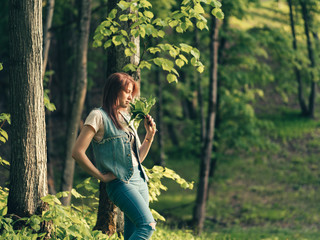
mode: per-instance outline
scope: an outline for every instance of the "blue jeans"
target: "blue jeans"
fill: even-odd
[[[145,240],[150,239],[155,229],[151,226],[156,222],[153,217],[149,208],[149,196],[147,183],[143,177],[139,166],[135,166],[133,175],[131,179],[126,183],[118,179],[113,180],[106,185],[106,189],[109,197],[114,204],[119,207],[124,214],[124,220],[125,224],[124,229],[124,240]]]

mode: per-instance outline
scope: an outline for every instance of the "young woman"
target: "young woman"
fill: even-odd
[[[139,90],[137,83],[128,74],[122,73],[114,73],[108,78],[104,89],[103,104],[101,108],[94,109],[88,116],[73,149],[73,157],[82,168],[91,175],[99,180],[107,183],[107,192],[110,199],[124,212],[125,218],[124,239],[127,240],[149,239],[155,229],[156,224],[149,208],[149,197],[147,184],[148,178],[141,164],[147,155],[153,140],[156,130],[156,126],[154,121],[149,114],[144,121],[144,126],[146,130],[146,134],[142,145],[136,131],[133,126],[129,125],[130,116],[127,111],[129,104],[134,97],[138,94]],[[96,168],[91,162],[85,153],[91,141],[96,163]]]

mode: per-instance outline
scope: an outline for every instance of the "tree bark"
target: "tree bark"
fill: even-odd
[[[309,58],[310,62],[310,66],[312,70],[310,75],[311,77],[311,89],[309,97],[309,104],[308,115],[310,118],[314,118],[314,108],[316,96],[316,85],[314,73],[313,69],[314,69],[316,65],[315,62],[314,52],[310,35],[309,26],[310,19],[310,15],[308,14],[307,3],[305,0],[301,0],[298,2],[300,2],[303,20],[304,20],[304,28],[305,32]]]
[[[196,205],[194,209],[193,218],[196,227],[196,231],[200,234],[202,232],[204,224],[208,184],[211,156],[212,150],[212,146],[214,134],[214,128],[216,115],[217,97],[217,86],[218,78],[217,80],[218,60],[218,44],[219,22],[216,18],[212,16],[210,36],[211,40],[210,51],[211,60],[210,58],[210,74],[209,97],[209,103],[205,137],[204,142],[202,145],[203,146],[200,166],[199,181],[197,192]]]
[[[47,5],[45,9],[46,15],[46,19],[44,24],[43,33],[43,68],[42,77],[44,77],[46,69],[48,58],[49,51],[51,39],[51,30],[53,16],[55,0],[48,0],[47,3]]]
[[[99,203],[97,219],[94,229],[99,230],[108,234],[109,235],[113,235],[116,231],[119,233],[124,231],[124,219],[123,214],[110,200],[105,189],[105,183],[100,182]],[[126,57],[124,53],[124,47],[121,45],[117,47],[112,46],[108,48],[107,77],[113,73],[118,72],[123,72],[123,67],[129,63],[133,64],[138,65],[140,61],[140,37],[134,38],[132,36],[131,41],[135,43],[136,47],[136,54],[130,57]],[[117,0],[108,0],[108,6],[109,12],[116,7],[118,2]],[[140,84],[140,71],[128,73]],[[121,22],[121,28],[125,30],[129,30],[129,22]],[[118,8],[118,15],[121,12]]]
[[[40,198],[48,194],[47,174],[46,138],[45,125],[45,112],[43,98],[42,63],[42,1],[38,0],[10,0],[9,24],[10,28],[9,32],[10,40],[9,53],[10,51],[10,67],[9,72],[10,82],[11,126],[11,155],[10,178],[10,187],[7,206],[8,206],[8,214],[12,214],[19,217],[28,217],[35,214],[41,214],[47,207]],[[49,230],[48,225],[44,227]]]
[[[76,50],[75,79],[74,78],[75,88],[71,109],[71,113],[68,124],[67,131],[66,149],[65,160],[62,178],[61,191],[71,191],[73,183],[74,172],[75,162],[72,157],[72,149],[76,139],[78,131],[87,89],[87,54],[89,33],[91,12],[91,0],[81,0],[79,8],[79,35]],[[71,195],[70,193],[69,196],[61,199],[62,205],[70,205]]]
[[[308,113],[308,109],[305,102],[303,98],[303,93],[301,77],[301,73],[299,69],[295,66],[294,69],[296,75],[296,79],[298,84],[298,98],[301,111],[302,115],[306,116]],[[297,51],[297,42],[296,38],[295,25],[293,13],[292,0],[287,0],[289,8],[290,19],[290,23],[293,40],[293,47],[294,51]]]

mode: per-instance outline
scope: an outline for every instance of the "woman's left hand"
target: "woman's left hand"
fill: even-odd
[[[148,114],[145,118],[144,120],[144,124],[147,134],[147,136],[153,138],[154,134],[155,136],[156,130],[156,125],[153,118]]]

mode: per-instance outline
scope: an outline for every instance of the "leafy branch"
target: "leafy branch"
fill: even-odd
[[[96,28],[94,38],[93,47],[99,47],[103,46],[106,49],[112,46],[118,46],[123,45],[124,49],[124,53],[126,57],[130,57],[137,53],[136,46],[132,40],[133,38],[140,37],[143,39],[147,37],[158,38],[164,38],[165,32],[170,29],[174,30],[178,33],[183,33],[196,27],[201,30],[208,29],[205,10],[201,4],[205,6],[210,6],[214,9],[210,13],[222,20],[224,16],[221,10],[221,3],[216,0],[184,0],[179,10],[173,12],[170,17],[154,19],[154,15],[152,11],[152,4],[147,0],[134,0],[130,2],[120,1],[117,8],[112,9],[105,20]],[[181,43],[177,45],[167,43],[163,44],[159,44],[154,47],[150,47],[145,50],[153,55],[157,53],[169,53],[171,59],[154,56],[147,60],[142,59],[138,65],[129,63],[122,69],[127,72],[130,71],[134,72],[140,69],[146,68],[150,70],[153,63],[158,66],[168,73],[167,78],[168,82],[177,82],[178,72],[175,67],[182,67],[189,62],[201,73],[204,71],[204,66],[200,60],[200,53],[198,49],[184,43]],[[129,22],[129,29],[124,29],[119,22]]]

